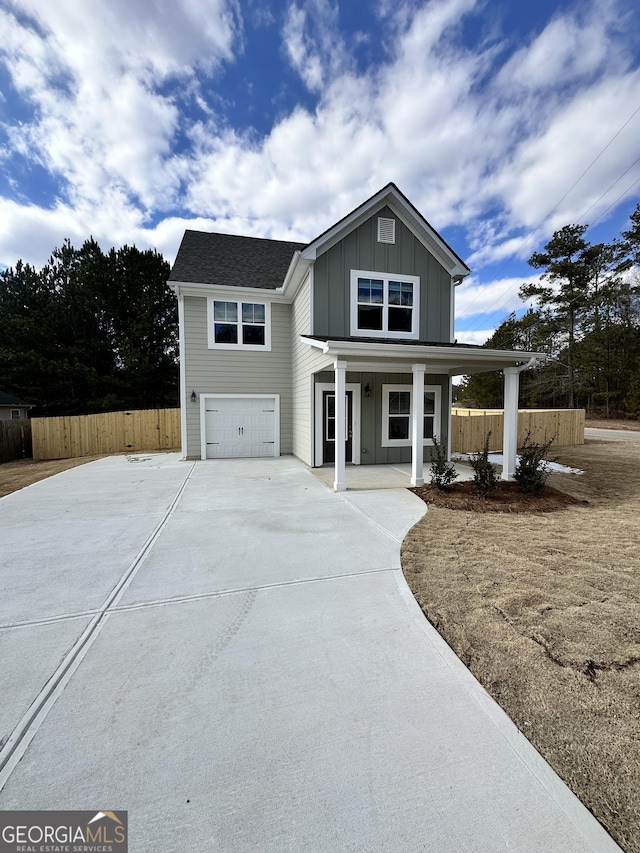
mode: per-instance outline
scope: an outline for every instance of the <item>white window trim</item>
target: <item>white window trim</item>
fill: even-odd
[[[351,270],[350,279],[350,332],[351,336],[405,340],[419,340],[420,299],[420,277],[401,273],[386,273],[358,270]],[[412,327],[411,332],[402,332],[382,330],[358,329],[358,278],[372,278],[382,280],[384,284],[385,301],[388,296],[388,281],[400,281],[414,284],[412,315]],[[383,304],[383,326],[387,325],[389,304],[386,300]]]
[[[207,314],[208,330],[208,349],[239,351],[239,350],[260,352],[271,351],[271,303],[262,299],[258,299],[251,296],[243,297],[232,294],[234,298],[226,294],[208,298]],[[215,343],[214,301],[235,302],[237,306],[239,335],[240,337],[242,324],[241,319],[242,303],[263,305],[265,309],[265,345],[239,343],[235,344],[223,343]]]
[[[413,405],[413,386],[408,384],[382,384],[382,417],[381,446],[386,447],[403,447],[412,445],[411,430],[411,417]],[[410,411],[408,415],[410,424],[409,435],[408,439],[389,439],[389,393],[397,391],[407,392],[410,396]],[[440,385],[424,385],[424,392],[434,392],[434,435],[439,436],[441,420],[441,399],[442,389]],[[423,446],[433,446],[433,439],[424,437]]]

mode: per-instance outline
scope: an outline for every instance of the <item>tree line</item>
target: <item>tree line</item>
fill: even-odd
[[[178,377],[177,304],[167,285],[170,267],[158,252],[126,246],[105,253],[92,238],[77,249],[68,240],[53,252],[48,262],[39,270],[21,261],[0,273],[0,389],[33,403],[35,415],[85,414],[126,409],[178,406]]]
[[[610,243],[592,244],[585,239],[587,225],[568,225],[556,231],[542,251],[533,253],[528,262],[532,268],[541,271],[540,282],[522,284],[518,296],[532,305],[519,318],[513,313],[497,328],[484,347],[501,349],[519,349],[545,353],[545,360],[521,375],[520,406],[537,408],[557,407],[584,408],[593,416],[640,418],[640,203],[631,215],[629,227]],[[503,406],[503,382],[500,373],[466,376],[458,391],[459,402],[488,409]]]

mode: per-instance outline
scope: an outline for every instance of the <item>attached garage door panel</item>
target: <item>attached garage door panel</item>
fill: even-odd
[[[206,402],[205,422],[207,458],[262,457],[275,456],[276,440],[276,398],[229,398],[210,398]]]

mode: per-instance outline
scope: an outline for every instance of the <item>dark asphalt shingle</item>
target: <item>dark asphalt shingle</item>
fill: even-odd
[[[186,230],[169,278],[170,281],[241,287],[258,287],[268,289],[276,289],[282,285],[295,251],[304,248],[305,244],[268,239]]]
[[[14,396],[4,392],[0,391],[0,405],[7,406],[18,406],[22,407],[26,406],[30,407],[30,404]]]

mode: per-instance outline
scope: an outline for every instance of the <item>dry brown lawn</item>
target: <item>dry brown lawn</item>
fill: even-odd
[[[24,459],[0,464],[0,497],[3,497],[24,487],[73,467],[102,458],[101,456],[92,456],[69,459],[43,460]]]
[[[401,556],[405,576],[426,616],[532,743],[628,853],[640,852],[640,442],[592,442],[580,447],[555,449],[558,461],[585,470],[585,475],[553,474],[549,484],[577,501],[554,511],[480,512],[432,507],[405,539]]]

